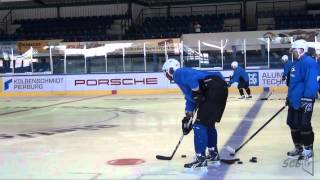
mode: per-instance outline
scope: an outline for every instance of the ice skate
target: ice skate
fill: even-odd
[[[302,154],[303,150],[303,149],[301,145],[296,145],[294,149],[291,151],[287,152],[287,154],[288,158],[293,159],[298,159],[301,154]]]

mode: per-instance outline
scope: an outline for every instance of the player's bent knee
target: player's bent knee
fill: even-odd
[[[299,130],[300,128],[298,124],[291,121],[287,121],[287,125],[290,127],[291,131]]]
[[[195,123],[193,126],[193,130],[195,135],[199,135],[204,133],[207,132],[207,127],[204,125],[199,123]]]
[[[301,133],[308,133],[313,131],[312,127],[310,126],[304,126],[300,128]]]
[[[301,135],[307,135],[312,134],[312,131],[308,130],[310,131],[303,131],[305,130],[301,131]]]
[[[297,129],[291,129],[291,132],[299,132],[301,130]]]

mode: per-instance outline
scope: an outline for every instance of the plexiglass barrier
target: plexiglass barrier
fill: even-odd
[[[128,41],[106,42],[61,43],[54,45],[46,46],[35,48],[31,46],[22,53],[13,47],[11,48],[0,48],[0,74],[79,74],[102,73],[151,72],[158,72],[162,71],[162,65],[167,59],[172,58],[179,60],[184,67],[192,67],[201,69],[216,70],[226,70],[231,69],[230,65],[232,61],[238,61],[239,65],[247,69],[257,69],[278,68],[282,67],[281,57],[285,54],[289,56],[292,61],[289,50],[294,39],[290,37],[279,37],[275,38],[263,37],[249,42],[245,39],[222,39],[201,41],[199,40],[191,45],[186,44],[178,38],[174,39],[160,39]]]

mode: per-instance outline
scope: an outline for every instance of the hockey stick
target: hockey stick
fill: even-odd
[[[234,158],[236,159],[220,159],[220,161],[226,164],[230,164],[228,165],[233,164],[236,162],[241,160],[238,158]]]
[[[254,133],[241,145],[236,149],[231,148],[233,147],[227,146],[226,148],[230,153],[234,154],[236,153],[241,149],[254,137],[268,124],[281,112],[285,109],[286,105],[284,106],[277,112],[265,123]]]
[[[171,160],[175,154],[179,146],[183,139],[184,135],[183,133],[182,135],[179,140],[179,141],[174,150],[172,154],[170,155],[172,156],[168,156],[156,155],[156,159],[161,160]]]
[[[180,145],[181,141],[182,142],[184,135],[185,134],[182,134],[177,145],[176,146],[172,154],[170,155],[172,156],[168,156],[156,155],[156,159],[161,160],[171,160],[175,154],[177,150]],[[198,110],[198,107],[194,112],[193,114],[192,121],[189,122],[192,123],[193,123],[193,119],[196,115]]]

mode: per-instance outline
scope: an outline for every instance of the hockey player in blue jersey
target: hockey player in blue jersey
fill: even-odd
[[[308,159],[313,157],[313,151],[314,133],[312,128],[311,121],[315,96],[318,90],[317,76],[318,74],[316,61],[312,58],[305,54],[308,50],[308,46],[306,40],[298,40],[292,43],[292,50],[294,61],[293,65],[290,71],[290,80],[288,90],[288,95],[286,104],[289,106],[287,118],[287,123],[291,130],[291,136],[295,147],[293,151],[290,151],[286,154],[291,158]]]
[[[162,67],[166,77],[170,80],[174,80],[183,93],[186,101],[185,106],[185,116],[182,121],[182,129],[185,136],[193,129],[194,133],[194,142],[196,157],[192,162],[184,165],[185,168],[189,168],[204,167],[211,164],[214,165],[219,165],[220,163],[219,155],[217,145],[217,132],[215,127],[215,123],[220,121],[225,108],[228,95],[228,90],[227,85],[221,73],[217,72],[209,72],[197,70],[190,68],[180,68],[180,63],[174,59],[168,59]],[[196,120],[192,126],[192,118],[196,110],[197,108]],[[208,154],[206,154],[206,150],[208,150]]]
[[[245,97],[243,90],[244,88],[247,94],[247,98],[252,98],[251,93],[251,91],[249,87],[249,78],[248,74],[243,68],[239,66],[237,61],[233,61],[231,65],[232,69],[234,69],[233,75],[232,76],[229,82],[229,86],[234,83],[237,82],[238,84],[238,89],[241,97],[238,99],[244,99]]]
[[[320,100],[320,44],[318,41],[315,45],[315,51],[316,55],[315,58],[317,63],[318,75],[317,79],[319,87],[318,93],[318,97]]]
[[[286,81],[286,85],[288,86],[290,81],[290,70],[292,66],[293,63],[292,62],[287,55],[283,55],[281,59],[283,64],[283,69],[284,71],[282,77],[282,81]]]

